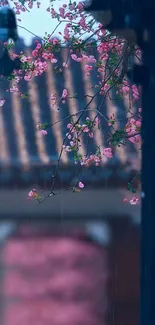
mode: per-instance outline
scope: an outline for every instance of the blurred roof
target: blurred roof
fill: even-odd
[[[54,72],[53,66],[49,64],[48,71],[41,76],[35,78],[28,82],[24,81],[20,83],[22,93],[28,93],[28,99],[22,99],[18,92],[5,92],[5,90],[13,86],[13,82],[1,81],[2,86],[0,97],[6,99],[6,103],[0,109],[0,186],[15,184],[27,186],[31,183],[42,183],[51,181],[52,174],[57,163],[63,140],[67,131],[67,120],[56,124],[48,131],[48,135],[44,136],[37,130],[36,126],[38,122],[51,124],[69,115],[74,114],[83,109],[88,102],[89,98],[86,94],[92,96],[94,91],[92,86],[97,83],[97,76],[92,72],[90,76],[86,78],[83,63],[77,63],[68,58],[69,69],[65,69],[61,75]],[[105,159],[102,167],[85,169],[82,177],[85,182],[92,181],[100,183],[105,180],[120,181],[124,182],[129,178],[131,171],[135,170],[139,167],[140,161],[140,152],[133,143],[127,146],[123,146],[116,148],[114,158],[107,160]],[[96,145],[100,145],[101,149],[108,146],[109,128],[105,120],[101,118],[101,129],[96,131],[93,139],[90,139],[88,148],[87,142],[83,139],[81,151],[84,155],[88,152],[96,153]],[[121,100],[114,100],[114,93],[113,100],[106,99],[103,109],[104,114],[107,118],[112,112],[120,120],[117,124],[119,128],[123,128],[127,112],[128,104],[125,98]],[[64,154],[62,157],[59,170],[57,176],[57,182],[70,182],[78,174],[79,166],[75,165],[71,156]],[[67,100],[65,105],[62,104],[59,111],[50,108],[50,94],[56,92],[61,96],[64,87],[68,90],[70,95],[78,93],[78,98]],[[84,117],[90,116],[92,119],[96,114],[93,110],[102,103],[99,95],[89,106],[90,110]],[[68,54],[67,48],[62,48],[57,55],[58,59],[58,64],[66,61]],[[33,42],[30,48],[25,47],[22,40],[15,46],[18,53],[22,50],[30,53],[35,43]]]

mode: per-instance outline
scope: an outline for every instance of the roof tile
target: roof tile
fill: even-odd
[[[13,82],[2,81],[1,96],[5,97],[6,103],[0,109],[0,165],[1,169],[0,178],[0,185],[9,185],[15,182],[15,176],[16,174],[16,183],[25,184],[43,181],[50,178],[57,161],[61,148],[63,140],[67,131],[66,125],[63,121],[54,125],[49,131],[47,136],[42,136],[36,128],[38,122],[47,122],[51,124],[69,115],[78,113],[88,102],[88,98],[85,94],[93,95],[93,85],[96,78],[93,72],[91,76],[86,77],[84,71],[84,67],[82,63],[76,63],[68,58],[69,69],[64,69],[64,73],[59,77],[53,71],[52,65],[48,64],[48,71],[41,76],[34,78],[30,82],[21,82],[22,91],[29,94],[28,99],[21,99],[18,93],[5,92],[9,87],[13,86]],[[114,157],[112,161],[105,159],[101,170],[95,172],[94,180],[107,179],[111,175],[113,166],[120,168],[118,179],[124,179],[127,171],[122,172],[122,166],[128,166],[133,160],[136,167],[132,165],[131,169],[135,170],[140,164],[140,152],[134,144],[130,144],[116,149]],[[117,101],[107,98],[103,106],[104,115],[108,117],[113,112],[121,119],[125,118],[128,104],[125,98]],[[109,129],[106,121],[101,119],[101,129],[95,131],[94,138],[89,140],[89,152],[95,152],[96,145],[100,145],[102,149],[109,144],[107,142]],[[72,99],[62,106],[60,110],[51,109],[50,104],[50,94],[57,92],[61,95],[63,88],[67,89],[71,95],[79,92],[79,98]],[[60,166],[59,176],[69,181],[73,177],[77,174],[77,168],[69,155],[63,153]],[[101,104],[101,97],[98,96],[91,104],[86,116],[93,118],[95,115],[94,109]],[[60,60],[64,62],[68,56],[68,52],[66,48],[62,48],[59,54]],[[80,150],[82,154],[86,154],[88,150],[84,135],[82,145]],[[85,172],[85,178],[88,180],[92,173],[92,169]],[[22,42],[17,45],[17,52],[19,52],[24,46]],[[29,48],[25,48],[26,52],[29,54],[33,45]],[[123,121],[119,121],[118,126],[123,127]],[[19,171],[15,174],[15,169]]]

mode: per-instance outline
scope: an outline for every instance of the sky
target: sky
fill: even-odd
[[[50,15],[46,10],[49,5],[50,0],[40,0],[41,4],[41,6],[39,10],[36,6],[28,12],[24,12],[16,17],[19,18],[23,21],[19,22],[18,23],[18,30],[19,36],[24,38],[26,45],[30,45],[33,35],[29,32],[23,29],[22,27],[26,28],[27,29],[36,35],[40,37],[41,37],[45,36],[45,32],[51,33],[54,29],[57,26],[58,22],[56,19],[52,19]],[[61,5],[69,2],[69,0],[57,0],[55,1],[54,2],[54,7],[57,11]],[[59,28],[56,33],[55,31],[55,36],[59,36],[58,31],[61,31],[63,27],[61,24]],[[76,1],[79,2],[79,0]]]

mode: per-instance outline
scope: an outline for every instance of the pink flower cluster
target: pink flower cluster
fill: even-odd
[[[47,135],[47,131],[43,129],[39,132],[43,135]]]
[[[93,128],[99,125],[99,121],[98,117],[93,121],[88,117],[87,116],[86,121],[84,124],[77,123],[79,124],[74,123],[76,124],[69,123],[67,126],[67,127],[69,130],[70,131],[66,133],[67,140],[68,139],[70,140],[69,145],[63,145],[63,148],[66,153],[72,151],[77,153],[78,152],[81,145],[81,137],[83,133],[89,134],[87,135],[91,138],[93,138],[94,137]]]
[[[141,126],[142,124],[141,117],[137,118],[139,119],[130,118],[126,125],[125,129],[129,137],[128,140],[134,143],[138,143],[137,144],[141,143],[141,134],[140,136]]]
[[[101,155],[99,154],[94,154],[96,155],[91,155],[87,157],[83,157],[81,160],[80,164],[83,165],[88,168],[89,167],[93,165],[97,166],[96,167],[100,165],[101,159]]]
[[[120,53],[122,49],[122,41],[121,41],[118,39],[113,39],[112,41],[112,38],[109,42],[105,41],[100,42],[100,43],[97,48],[97,49],[100,54],[105,53],[109,53],[107,52],[112,51],[112,53]]]
[[[63,105],[64,104],[66,103],[66,100],[69,96],[68,91],[67,89],[63,89],[61,97],[58,96],[57,93],[53,94],[53,93],[50,95],[51,105],[50,104],[51,108],[54,108],[57,104],[57,109],[59,109],[59,107],[58,107],[61,101]]]
[[[38,196],[36,189],[32,189],[28,194],[28,198],[29,200],[33,198],[36,199],[40,198],[39,197],[39,194]]]
[[[84,62],[91,63],[96,63],[97,61],[93,55],[89,55],[81,54],[81,56],[79,57],[75,54],[72,53],[72,49],[70,52],[71,52],[71,57],[74,61],[79,62],[86,61]]]
[[[140,95],[139,91],[136,85],[134,85],[130,86],[129,82],[126,80],[124,80],[122,86],[120,86],[118,91],[115,93],[119,94],[119,93],[123,95],[128,96],[131,94],[132,98],[132,102],[137,101],[139,99]]]
[[[86,123],[81,125],[81,124],[74,125],[71,123],[68,124],[67,127],[69,131],[66,135],[66,137],[70,140],[69,145],[63,145],[63,150],[64,148],[65,153],[71,152],[76,153],[76,159],[77,157],[82,167],[83,164],[86,168],[92,165],[99,166],[102,159],[100,149],[97,150],[96,154],[91,154],[87,156],[82,157],[80,154],[78,154],[81,144],[81,139],[80,139],[83,133],[87,133],[90,138],[93,138],[93,133],[92,129],[99,126],[100,121],[98,117],[97,116],[93,122],[88,116],[86,119]],[[113,157],[111,148],[105,148],[103,151],[103,156],[107,156],[106,157],[111,159]],[[77,158],[75,161],[76,165],[77,163]]]
[[[26,6],[25,7],[22,3],[21,5],[21,1],[17,0],[18,1],[10,0],[14,2],[13,3],[15,7],[15,11],[16,15],[20,15],[22,12],[26,12],[27,11]],[[35,4],[39,10],[40,7],[41,5],[41,2],[37,1],[29,0],[25,0],[25,2],[29,9],[32,9]],[[8,3],[6,0],[6,5]],[[5,5],[5,2],[3,2],[4,3]]]
[[[125,203],[129,202],[131,205],[137,205],[139,203],[139,199],[137,197],[133,197],[132,199],[128,201],[127,197],[126,199],[125,197],[123,201]]]
[[[50,13],[52,18],[66,19],[70,21],[79,17],[79,15],[82,19],[83,15],[83,11],[82,13],[83,7],[82,1],[81,3],[80,1],[77,5],[75,1],[74,3],[71,4],[71,2],[68,6],[65,4],[63,4],[61,8],[60,6],[58,12],[53,8],[53,6],[47,8],[47,12],[49,12]]]

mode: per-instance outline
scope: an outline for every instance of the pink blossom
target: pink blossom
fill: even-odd
[[[109,89],[109,85],[107,84],[105,84],[103,88],[104,90],[105,91]]]
[[[39,132],[43,135],[47,135],[47,131],[46,130],[42,130]]]
[[[6,101],[4,99],[0,99],[0,107],[2,107]]]
[[[69,29],[70,25],[68,24],[67,24],[64,29],[64,38],[65,40],[69,40],[70,38],[70,34]]]
[[[141,121],[138,121],[138,119],[135,123],[137,127],[141,127],[141,123],[142,125]]]
[[[136,100],[140,99],[139,98],[139,91],[136,85],[133,85],[132,88],[133,94],[133,98]]]
[[[28,61],[26,56],[25,55],[21,57],[20,60],[20,61],[24,63]]]
[[[109,57],[108,53],[105,53],[101,55],[100,59],[103,60],[107,60]]]
[[[85,71],[90,71],[94,68],[93,67],[89,65],[85,65]]]
[[[16,93],[14,92],[19,92],[19,89],[16,87],[14,86],[10,88],[10,92],[14,93],[12,92]]]
[[[132,205],[134,205],[138,204],[138,198],[134,197],[128,202]]]
[[[135,135],[134,137],[130,137],[129,140],[130,142],[138,144],[141,142],[141,136],[139,135]]]
[[[53,40],[53,45],[57,45],[59,41],[55,38]]]
[[[85,124],[83,124],[82,127],[84,133],[88,133],[89,131],[89,127]]]
[[[51,60],[51,63],[56,63],[58,60],[57,59],[53,57]]]
[[[94,126],[97,126],[95,125],[99,126],[100,122],[99,118],[97,117],[96,117],[94,122]]]
[[[88,156],[89,157],[85,157],[81,159],[81,165],[85,165],[83,166],[88,167],[94,164],[96,165],[94,166],[99,166],[101,159],[100,153],[97,154]]]
[[[71,150],[70,146],[66,146],[64,145],[62,146],[66,154],[67,153],[71,151]]]
[[[72,128],[72,124],[70,122],[68,125],[67,123],[67,128],[70,129]]]
[[[61,18],[65,18],[65,9],[62,7],[59,8],[59,13]]]
[[[70,141],[70,145],[72,148],[75,144],[73,141]]]
[[[77,55],[73,54],[71,54],[72,59],[77,62],[81,62],[82,60],[82,58],[78,58]]]
[[[70,11],[73,11],[75,8],[75,3],[71,4],[69,6]]]
[[[91,138],[95,137],[94,136],[93,132],[89,132],[89,137]]]
[[[121,92],[125,95],[128,95],[130,91],[130,86],[126,85],[127,86],[123,86],[120,91]]]
[[[103,151],[103,155],[104,155],[109,158],[112,158],[112,149],[110,148],[105,148]]]
[[[100,73],[104,72],[103,68],[101,67],[99,67],[98,70],[99,74]]]
[[[93,55],[88,56],[83,54],[82,53],[82,58],[87,62],[92,63],[96,63],[97,61],[94,57]]]
[[[30,81],[32,77],[31,76],[31,75],[26,74],[24,77],[24,78],[26,81]]]
[[[83,5],[81,1],[80,3],[79,1],[78,6],[79,11],[83,10]]]
[[[80,188],[84,188],[84,184],[81,182],[80,181],[78,185]]]
[[[64,99],[68,96],[68,92],[67,89],[64,89],[62,93],[62,97],[60,97]]]
[[[32,56],[36,58],[38,54],[38,51],[37,50],[33,50],[32,52]]]
[[[84,30],[87,29],[87,25],[85,20],[84,17],[82,17],[79,22],[80,25]]]
[[[33,197],[34,196],[34,192],[31,190],[28,194],[29,197]]]
[[[65,62],[63,62],[62,66],[63,64],[63,67],[67,68],[68,66],[69,65]]]

